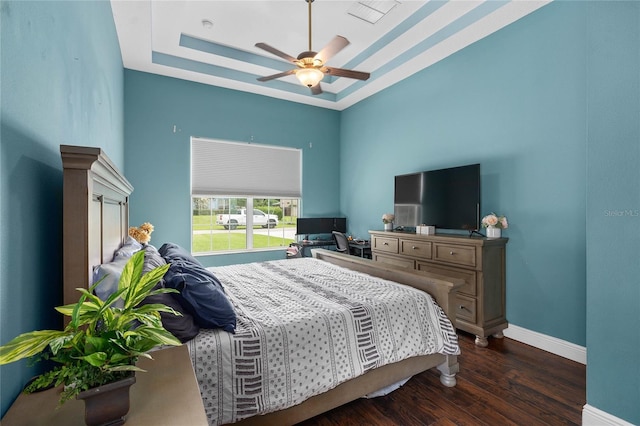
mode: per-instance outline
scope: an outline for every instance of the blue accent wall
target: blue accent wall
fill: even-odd
[[[478,162],[482,165],[482,215],[495,211],[508,217],[511,226],[502,234],[510,239],[507,249],[507,319],[513,324],[588,348],[587,404],[632,423],[640,424],[640,368],[637,360],[640,353],[640,295],[638,255],[640,251],[640,171],[640,2],[555,2],[433,66],[343,111],[341,134],[341,209],[350,219],[353,233],[365,237],[369,228],[381,229],[381,214],[393,211],[393,175]]]
[[[190,249],[191,204],[190,197],[190,138],[194,136],[231,141],[249,142],[303,149],[303,214],[309,216],[340,215],[339,134],[340,112],[298,104],[282,100],[165,77],[127,70],[125,74],[125,110],[127,118],[125,126],[127,176],[136,190],[132,193],[130,223],[135,226],[148,221],[156,227],[151,241],[159,246],[165,242],[172,242]],[[215,265],[284,258],[284,249],[276,251],[198,257],[206,265]]]
[[[587,216],[587,400],[590,405],[624,419],[632,424],[640,425],[640,317],[638,313],[640,304],[640,33],[640,2],[587,2],[587,45],[588,93],[587,184],[588,189]]]
[[[508,217],[509,227],[502,235],[510,238],[507,251],[507,318],[511,323],[584,346],[586,301],[585,218],[586,187],[585,182],[585,107],[584,8],[563,4],[551,4],[423,71],[351,107],[343,113],[341,138],[342,178],[341,208],[357,227],[353,232],[366,237],[367,229],[381,229],[381,214],[393,211],[394,175],[473,163],[481,163],[481,216],[494,212]],[[357,159],[355,169],[349,159]]]
[[[105,1],[4,1],[0,2],[1,35],[0,164],[0,344],[4,344],[18,334],[37,329],[62,327],[62,317],[52,309],[62,303],[62,167],[59,150],[59,144],[82,145],[102,147],[116,164],[123,168],[123,132],[124,84],[122,63],[110,3]],[[28,379],[38,372],[21,361],[0,367],[1,411],[3,415]]]

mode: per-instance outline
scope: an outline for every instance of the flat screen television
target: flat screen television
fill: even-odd
[[[296,234],[300,235],[321,234],[330,234],[335,230],[343,233],[347,233],[346,218],[342,217],[334,217],[330,218],[298,218],[296,226]]]
[[[480,164],[475,164],[469,165],[421,172],[403,175],[395,176],[394,209],[394,227],[414,227],[421,224],[434,226],[441,229],[476,231],[480,225]]]

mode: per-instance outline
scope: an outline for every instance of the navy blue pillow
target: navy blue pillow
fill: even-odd
[[[195,337],[199,333],[199,328],[194,319],[186,310],[176,298],[171,296],[175,293],[162,293],[157,295],[147,296],[140,305],[153,304],[163,304],[174,309],[177,312],[181,313],[181,317],[165,312],[160,312],[161,319],[163,327],[183,343]]]
[[[165,243],[160,247],[159,252],[162,257],[169,262],[169,260],[182,260],[190,262],[198,265],[201,267],[203,266],[196,258],[192,256],[190,252],[178,245],[173,243]]]
[[[195,323],[194,319],[174,296],[175,293],[162,293],[156,295],[148,296],[143,300],[142,305],[149,304],[163,304],[172,308],[182,315],[178,316],[165,312],[160,312],[163,327],[171,333],[183,343],[195,337],[199,331],[199,326]],[[155,247],[151,245],[144,246],[145,255],[143,269],[144,274],[156,268],[166,264],[165,260],[159,253]],[[165,282],[163,277],[154,288],[165,287]]]
[[[223,287],[215,275],[202,266],[198,261],[181,247],[171,243],[166,243],[159,250],[159,254],[171,265],[164,277],[166,287],[178,290],[180,294],[173,294],[179,301],[191,314],[200,327],[207,328],[221,328],[228,332],[235,332],[236,322],[236,314],[224,291]]]

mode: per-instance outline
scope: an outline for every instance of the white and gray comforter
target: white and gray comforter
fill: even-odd
[[[217,330],[203,329],[188,345],[210,425],[225,424],[258,414],[262,414],[290,407],[377,367],[418,355],[437,353],[458,355],[459,351],[455,330],[442,310],[429,295],[416,289],[353,271],[311,258],[295,259],[209,268],[221,281],[237,313],[237,328],[235,334]]]

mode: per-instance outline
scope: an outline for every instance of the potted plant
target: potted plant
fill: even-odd
[[[118,398],[127,405],[120,408],[120,412],[115,414],[116,423],[99,413],[97,418],[90,411],[95,405],[103,412],[105,408],[117,405],[115,401],[104,403],[85,402],[85,420],[88,425],[100,424],[122,424],[129,407],[128,387],[135,382],[135,371],[145,371],[135,366],[139,357],[151,358],[148,351],[160,345],[181,345],[180,341],[163,328],[159,312],[168,312],[178,315],[173,309],[161,304],[140,304],[147,296],[167,292],[176,292],[172,289],[154,288],[169,268],[168,264],[154,269],[143,275],[144,254],[144,249],[134,254],[124,267],[118,286],[118,290],[104,301],[94,295],[93,291],[101,281],[94,284],[88,289],[77,288],[82,294],[77,303],[55,308],[62,314],[71,318],[64,330],[41,330],[21,334],[0,348],[0,365],[35,356],[36,360],[48,359],[58,363],[55,367],[34,379],[25,389],[27,393],[53,386],[64,385],[60,400],[60,404],[72,398],[84,399],[95,388],[100,395],[114,395],[114,383],[124,379],[124,396]]]

